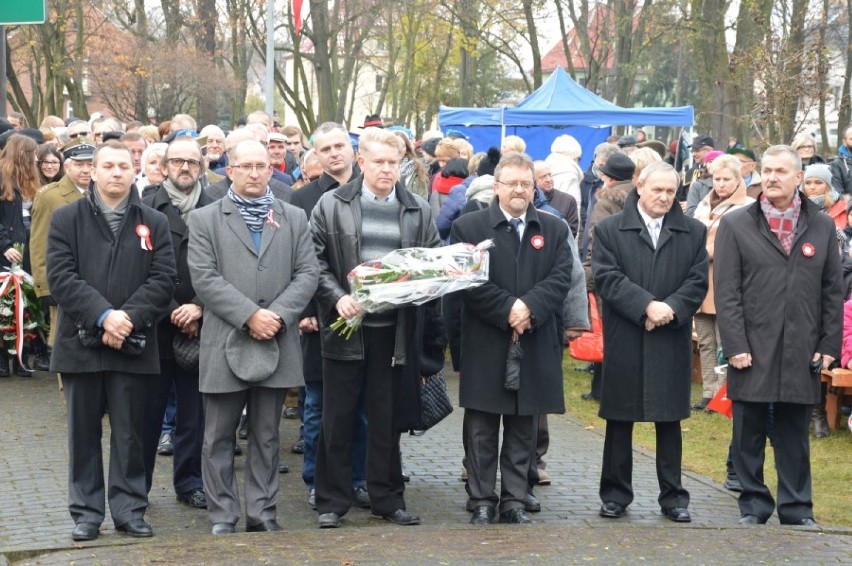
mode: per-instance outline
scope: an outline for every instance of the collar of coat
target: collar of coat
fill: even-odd
[[[647,236],[647,230],[644,222],[638,211],[638,207],[639,196],[637,190],[633,189],[627,196],[619,225],[619,230],[636,230],[641,232]],[[663,220],[662,229],[658,243],[658,248],[662,243],[663,233],[667,230],[671,231],[688,232],[689,228],[687,222],[686,217],[683,213],[679,202],[675,201],[668,212],[664,215]]]
[[[128,203],[128,207],[134,206],[138,208],[141,207],[142,203],[140,196],[135,184],[136,183],[131,184]],[[85,197],[90,205],[97,212],[99,212],[99,208],[94,199],[95,184],[94,180],[91,180]]]
[[[363,174],[361,174],[345,185],[338,188],[334,193],[335,197],[348,203],[350,203],[361,195],[361,188],[363,181]],[[418,209],[420,206],[414,196],[408,191],[404,187],[402,183],[398,181],[395,188],[397,198],[404,208],[409,209]]]
[[[326,172],[324,172],[316,181],[323,193],[340,186],[337,180]],[[360,170],[357,163],[353,162],[352,167],[352,173],[348,181],[351,182],[357,179],[361,174]]]
[[[491,227],[496,228],[501,224],[508,224],[506,217],[500,207],[498,198],[494,197],[489,206],[489,216]],[[534,223],[540,225],[539,215],[537,210],[531,201],[527,207],[525,223],[528,224]]]
[[[171,204],[171,201],[165,188],[160,183],[154,186],[155,187],[149,201],[144,195],[142,201],[157,210],[162,211],[168,207],[166,206]],[[206,191],[202,190],[197,204],[195,208],[197,209],[212,203],[216,201],[208,195]]]
[[[797,235],[802,233],[812,217],[816,214],[821,213],[820,208],[816,205],[801,191],[798,192],[801,200],[801,208],[799,220],[799,224],[796,231]],[[765,216],[761,208],[759,199],[756,199],[754,203],[748,207],[749,213],[758,219],[762,217],[765,221]],[[801,225],[802,219],[805,219],[805,223]]]

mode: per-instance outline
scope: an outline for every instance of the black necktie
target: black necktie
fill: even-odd
[[[517,218],[513,218],[509,220],[509,222],[514,230],[514,232],[520,234],[520,226],[522,222],[521,219]]]

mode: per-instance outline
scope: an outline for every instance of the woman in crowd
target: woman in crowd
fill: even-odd
[[[803,169],[810,165],[818,163],[825,163],[825,159],[821,156],[816,154],[815,139],[811,136],[805,133],[797,134],[790,146],[797,151],[801,159]]]
[[[807,166],[805,170],[803,184],[803,191],[807,197],[834,220],[836,227],[842,230],[847,227],[846,201],[841,198],[835,203],[831,195],[831,187],[832,175],[829,165],[822,163],[818,163]]]
[[[28,247],[32,202],[36,192],[40,186],[39,171],[36,164],[37,158],[38,144],[31,138],[17,134],[10,137],[0,156],[0,249],[2,256],[0,263],[4,268],[18,263],[27,273],[31,272]],[[9,376],[9,363],[7,351],[0,352],[0,376]],[[31,376],[32,372],[21,368],[13,358],[14,372],[20,376]],[[23,251],[16,250],[14,245],[23,245]]]
[[[574,197],[577,203],[578,207],[582,206],[580,183],[584,177],[584,173],[578,163],[582,153],[582,148],[575,138],[567,134],[558,136],[551,144],[551,153],[544,161],[550,166],[555,188]]]
[[[405,154],[400,163],[400,180],[408,191],[413,193],[425,199],[428,199],[428,191],[427,189],[429,180],[427,171],[420,159],[417,157],[414,146],[411,141],[405,133],[401,131],[394,131],[394,134],[398,136],[403,142],[405,146]]]
[[[746,188],[741,175],[741,163],[735,156],[722,154],[716,157],[708,167],[712,180],[712,188],[696,207],[694,218],[704,223],[707,228],[706,248],[710,261],[710,284],[704,301],[694,317],[694,323],[697,335],[701,363],[702,385],[702,399],[691,407],[695,410],[704,410],[724,380],[722,376],[715,373],[714,368],[717,364],[717,352],[720,345],[719,331],[716,319],[716,311],[714,302],[713,277],[714,243],[716,231],[723,216],[752,202],[751,198],[746,196]]]
[[[37,153],[39,180],[40,186],[59,181],[63,177],[64,173],[61,154],[55,145],[45,143],[38,147]]]
[[[165,175],[162,169],[162,160],[165,154],[168,144],[161,143],[154,143],[148,146],[142,156],[142,170],[136,181],[136,186],[141,195],[143,190],[146,186],[159,184],[165,179]]]

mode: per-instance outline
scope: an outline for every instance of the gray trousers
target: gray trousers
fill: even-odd
[[[123,525],[132,520],[143,518],[148,504],[142,448],[143,419],[148,380],[146,375],[110,371],[91,373],[63,373],[67,413],[69,466],[69,511],[75,523],[87,522],[100,525],[105,517],[105,494],[101,440],[103,431],[102,423],[104,412],[108,406],[111,431],[107,497],[113,521],[117,525]]]
[[[497,506],[496,481],[498,458],[498,444],[501,419],[503,424],[503,442],[499,452],[499,461],[501,476],[501,493],[499,499],[499,512],[503,513],[516,508],[524,508],[523,502],[527,487],[530,463],[534,457],[535,434],[534,420],[537,416],[525,416],[493,414],[472,409],[465,409],[465,420],[464,431],[467,437],[466,448],[468,478],[467,489],[474,506]]]
[[[234,466],[234,449],[235,435],[243,408],[247,405],[248,425],[249,432],[244,475],[246,510],[246,525],[251,526],[277,518],[277,500],[279,488],[279,426],[286,389],[255,387],[238,392],[217,394],[204,394],[205,427],[202,451],[202,471],[204,488],[207,498],[210,522],[236,524],[240,518],[240,502]]]

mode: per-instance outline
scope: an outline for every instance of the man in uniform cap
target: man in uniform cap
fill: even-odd
[[[692,166],[685,174],[680,188],[677,195],[678,202],[684,202],[688,193],[689,187],[693,181],[698,180],[702,175],[706,166],[704,161],[707,154],[714,149],[715,146],[713,138],[705,134],[701,134],[696,137],[691,145],[692,159]]]

